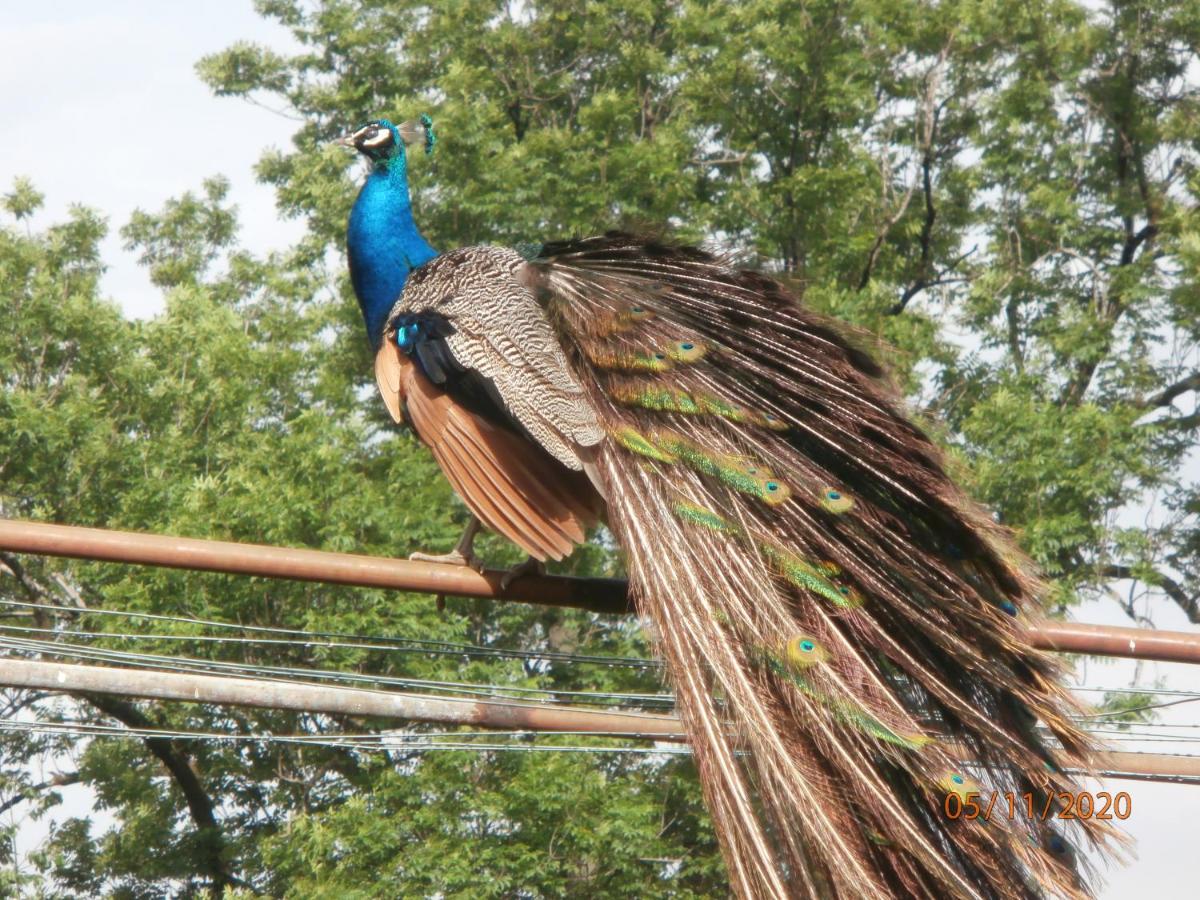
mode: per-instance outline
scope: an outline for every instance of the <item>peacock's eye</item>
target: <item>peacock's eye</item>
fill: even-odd
[[[354,136],[354,142],[361,151],[388,149],[392,144],[394,139],[391,129],[376,123],[372,123],[360,129]]]

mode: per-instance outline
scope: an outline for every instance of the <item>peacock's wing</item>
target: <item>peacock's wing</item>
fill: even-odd
[[[432,452],[458,494],[484,525],[512,540],[537,559],[559,559],[569,553],[599,516],[602,504],[583,469],[602,434],[582,390],[569,371],[560,345],[526,288],[511,278],[521,265],[520,256],[489,248],[471,248],[442,255],[414,272],[391,315],[376,360],[377,384],[394,419],[406,417]]]
[[[1111,833],[1096,821],[1077,822],[1070,842],[1038,818],[1005,805],[987,821],[948,818],[944,805],[979,789],[983,803],[1004,792],[1042,798],[1076,787],[1063,768],[1086,767],[1091,743],[1069,720],[1076,709],[1049,658],[1027,646],[1021,625],[1036,616],[1036,584],[1005,536],[946,476],[937,448],[905,417],[879,366],[770,279],[733,268],[704,252],[615,235],[547,245],[517,278],[530,285],[568,356],[573,378],[607,438],[597,446],[595,475],[607,499],[609,524],[627,556],[634,600],[651,620],[670,671],[733,882],[741,896],[957,896],[972,897],[1087,896],[1088,888],[1075,872],[1074,842],[1107,840]]]

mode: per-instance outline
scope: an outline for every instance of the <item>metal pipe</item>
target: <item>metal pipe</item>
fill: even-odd
[[[1193,756],[1117,751],[1097,753],[1096,766],[1101,777],[1131,780],[1164,781],[1186,784],[1200,784],[1200,756]]]
[[[100,693],[132,697],[348,715],[380,717],[491,728],[548,731],[598,731],[620,736],[649,736],[659,740],[683,741],[684,735],[679,720],[672,716],[633,712],[620,712],[509,701],[455,698],[258,679],[0,658],[0,685],[76,693]]]
[[[0,519],[0,549],[16,552],[276,578],[461,596],[502,599],[538,604],[581,608],[596,612],[621,614],[629,612],[624,579],[521,576],[505,590],[499,584],[505,572],[491,570],[481,574],[468,567],[263,545],[199,539],[5,519]]]
[[[1154,630],[1115,626],[1103,626],[1069,622],[1053,622],[1029,631],[1030,643],[1042,649],[1105,656],[1131,658],[1169,662],[1200,663],[1200,633]]]
[[[489,728],[555,732],[601,732],[606,736],[650,739],[666,742],[685,743],[686,737],[679,719],[673,716],[500,701],[449,698],[278,681],[0,658],[0,686],[78,693],[99,693],[142,698],[387,718]],[[1124,752],[1098,753],[1096,767],[1105,777],[1200,783],[1200,757]]]
[[[0,519],[0,550],[238,574],[442,594],[490,598],[584,609],[599,613],[620,614],[630,612],[624,580],[527,575],[516,579],[507,589],[500,589],[503,572],[491,570],[481,574],[465,567],[329,552]],[[1172,662],[1200,663],[1200,634],[1072,623],[1049,622],[1028,631],[1030,642],[1041,649]]]

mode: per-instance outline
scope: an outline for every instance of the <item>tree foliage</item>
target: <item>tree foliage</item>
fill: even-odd
[[[22,180],[2,200],[13,225],[0,232],[0,503],[7,516],[383,554],[449,546],[465,514],[414,439],[388,425],[373,394],[361,326],[338,255],[359,170],[329,139],[369,119],[433,113],[440,136],[437,154],[412,166],[418,216],[433,244],[520,243],[614,227],[665,228],[684,240],[704,240],[797,284],[810,303],[872,332],[929,425],[956,454],[964,481],[1011,527],[1051,580],[1048,603],[1060,608],[1134,584],[1200,620],[1200,490],[1194,476],[1200,378],[1200,91],[1200,11],[1184,2],[1050,3],[839,0],[454,2],[259,0],[259,11],[290,29],[301,49],[291,54],[240,42],[198,64],[215,93],[285,105],[300,121],[291,148],[264,153],[258,174],[276,188],[281,213],[307,221],[307,236],[288,252],[260,260],[241,250],[224,180],[135,216],[122,233],[167,299],[164,315],[131,323],[97,292],[104,221],[85,209],[41,233],[27,229],[41,195]],[[117,827],[83,816],[63,820],[23,870],[11,858],[1,877],[33,896],[185,896],[208,890],[295,896],[721,896],[725,890],[713,840],[686,761],[605,754],[506,752],[373,753],[325,747],[184,740],[74,742],[58,734],[9,733],[0,750],[4,797],[47,811],[70,780],[88,784]],[[566,645],[597,653],[646,654],[643,636],[627,621],[451,599],[442,613],[426,599],[377,591],[2,557],[0,601],[98,607],[330,632],[413,636],[546,652]],[[656,691],[653,672],[308,646],[132,640],[117,633],[193,635],[194,625],[7,606],[10,624],[109,633],[95,643],[114,649],[559,690]],[[8,716],[208,731],[307,733],[378,730],[382,722],[16,693],[6,698]],[[597,542],[568,561],[573,571],[614,572],[619,565]],[[30,762],[50,759],[66,772],[57,785]],[[485,553],[499,563],[516,555],[494,540]]]

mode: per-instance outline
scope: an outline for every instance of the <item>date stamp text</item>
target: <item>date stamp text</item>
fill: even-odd
[[[961,819],[990,821],[994,817],[1041,819],[1068,819],[1125,820],[1131,816],[1132,804],[1130,795],[1124,791],[1113,794],[1106,792],[1059,792],[1036,795],[1032,792],[947,792],[943,804],[943,811],[947,818],[953,820]]]

